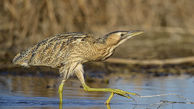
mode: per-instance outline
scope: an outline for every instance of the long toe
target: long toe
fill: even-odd
[[[134,96],[138,95],[137,96],[139,95],[137,93],[133,93],[125,91],[118,89],[114,89],[113,92],[118,95],[129,98],[133,98],[129,95],[136,95]]]

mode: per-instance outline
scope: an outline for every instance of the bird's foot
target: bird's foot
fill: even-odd
[[[110,93],[111,92],[118,95],[128,98],[133,98],[129,95],[139,96],[137,95],[139,94],[135,93],[124,91],[120,89],[110,89]]]
[[[110,101],[114,95],[115,94],[125,97],[129,99],[131,99],[135,101],[135,99],[132,99],[134,98],[129,95],[140,96],[136,93],[135,93],[124,91],[120,89],[114,89],[108,88],[109,92],[111,92],[110,96],[109,97],[106,102],[107,105],[108,103],[109,105]]]
[[[111,103],[110,102],[110,101],[114,95],[115,94],[122,96],[127,98],[135,100],[129,95],[140,96],[136,93],[133,93],[121,90],[122,89],[118,89],[106,88],[91,88],[86,85],[83,85],[85,91],[98,91],[107,92],[111,92],[111,94],[107,100],[106,103],[107,104]]]

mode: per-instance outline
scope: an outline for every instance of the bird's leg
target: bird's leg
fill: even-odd
[[[109,104],[111,100],[114,95],[115,94],[128,98],[133,98],[129,95],[138,95],[138,94],[125,91],[119,89],[105,88],[90,88],[90,87],[86,85],[84,78],[83,73],[79,71],[77,71],[76,74],[79,79],[80,80],[85,91],[98,91],[107,92],[111,92],[111,94],[108,99],[107,98],[106,104]]]
[[[59,86],[58,91],[60,100],[60,104],[62,104],[63,94],[63,88],[65,80],[62,80],[61,84]]]
[[[112,91],[109,97],[106,101],[106,104],[109,104],[111,100],[114,95],[114,93]]]

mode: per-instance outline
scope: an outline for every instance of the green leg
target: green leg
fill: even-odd
[[[96,91],[107,92],[111,92],[111,94],[109,98],[107,99],[106,104],[109,104],[114,94],[116,94],[127,98],[131,98],[134,99],[130,96],[128,95],[134,95],[138,96],[138,94],[125,91],[119,89],[105,88],[90,88],[90,87],[86,85],[83,74],[84,70],[83,72],[83,68],[81,64],[79,64],[75,70],[75,73],[80,81],[85,91]]]
[[[115,94],[128,98],[132,98],[132,97],[128,95],[138,95],[138,94],[125,91],[119,89],[105,88],[91,88],[85,84],[83,84],[83,87],[85,91],[98,91],[107,92],[111,92],[111,94],[108,99],[107,98],[106,104],[109,104],[111,99],[112,99],[113,95]]]
[[[62,104],[63,94],[63,88],[65,80],[62,80],[61,84],[59,86],[58,91],[60,100],[60,104]]]
[[[114,93],[112,91],[109,97],[106,101],[106,103],[108,106],[111,100],[114,95]]]

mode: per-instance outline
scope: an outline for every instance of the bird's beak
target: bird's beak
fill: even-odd
[[[129,31],[124,35],[122,37],[122,39],[128,38],[127,39],[132,37],[143,33],[144,32],[140,30],[137,30],[133,31]]]

